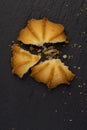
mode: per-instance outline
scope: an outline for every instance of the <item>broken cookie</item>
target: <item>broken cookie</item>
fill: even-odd
[[[31,70],[31,77],[33,77],[36,81],[41,82],[47,85],[49,89],[50,87],[50,89],[53,88],[54,88],[61,84],[70,84],[70,83],[73,79],[75,76],[75,74],[74,74],[69,70],[67,66],[64,65],[64,63],[62,63],[60,59],[53,59],[51,60],[47,60],[38,64],[39,65],[34,66]]]
[[[20,47],[18,46],[20,45],[14,44],[13,44],[11,48],[12,48],[12,55],[11,59],[12,73],[16,74],[17,75],[21,78],[22,78],[25,73],[33,66],[40,60],[41,56],[39,55],[34,55],[30,53],[30,52],[25,50]]]
[[[54,43],[61,42],[65,42],[67,38],[66,37],[66,36],[64,32],[64,26],[62,24],[58,24],[51,21],[46,18],[44,18],[39,20],[35,19],[32,19],[28,21],[26,27],[25,27],[20,31],[17,39],[23,43],[26,44],[30,44],[38,46],[43,46],[44,43]]]

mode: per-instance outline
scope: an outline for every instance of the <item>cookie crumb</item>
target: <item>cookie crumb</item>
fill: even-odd
[[[79,11],[83,12],[85,10],[82,9]]]
[[[82,85],[78,85],[79,89],[80,88],[84,87]]]
[[[84,34],[87,32],[82,32]]]
[[[84,87],[86,84],[87,83],[83,83]]]
[[[65,53],[63,56],[64,60],[65,59],[68,57]]]
[[[69,41],[65,41],[65,43],[69,43]]]
[[[57,114],[58,110],[56,108],[54,112],[56,112]]]
[[[79,70],[80,70],[80,67],[76,68]]]
[[[68,102],[64,102],[64,105],[68,104],[66,103]]]
[[[79,45],[78,48],[81,48],[83,46]]]
[[[15,41],[12,41],[12,43],[15,43]]]
[[[77,45],[77,43],[74,43],[73,47],[76,47]]]
[[[82,114],[84,111],[85,110],[81,110]]]
[[[40,48],[37,52],[39,52],[37,53],[41,52],[41,50]]]
[[[84,92],[80,92],[80,95],[84,94],[82,93]]]
[[[11,47],[10,43],[8,46]]]
[[[78,66],[74,66],[72,67],[76,69],[77,67]]]
[[[46,10],[49,11],[50,11],[50,9]]]
[[[78,85],[79,88],[82,86]]]
[[[63,47],[67,46],[65,45],[64,43]]]
[[[69,59],[73,58],[73,55],[69,55],[68,58]]]
[[[12,128],[12,130],[15,130],[15,128]]]
[[[71,92],[68,93],[70,97],[72,94]]]
[[[65,92],[63,89],[62,93],[64,94]]]
[[[87,101],[87,99],[84,100]]]
[[[72,119],[69,119],[70,122],[72,122]]]
[[[67,7],[68,7],[68,4],[64,5]]]
[[[40,96],[45,97],[46,97],[46,93],[44,93]]]
[[[38,55],[42,55],[42,53],[38,53]]]
[[[31,45],[29,49],[31,50],[29,51],[31,51],[35,50],[34,49]]]

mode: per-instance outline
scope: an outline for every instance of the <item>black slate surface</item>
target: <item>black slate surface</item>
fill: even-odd
[[[5,0],[1,0],[0,3],[0,130],[87,130],[87,0],[29,0],[11,0],[7,1]],[[42,18],[43,16],[47,17],[54,22],[61,23],[65,26],[65,30],[69,41],[69,45],[65,46],[57,45],[63,53],[61,54],[73,55],[73,58],[64,60],[65,63],[70,66],[71,70],[76,74],[76,78],[71,84],[70,86],[63,85],[51,91],[46,88],[45,85],[35,82],[32,78],[28,77],[29,73],[25,75],[23,79],[20,79],[16,76],[12,75],[11,71],[10,60],[11,54],[11,50],[9,46],[13,40],[16,41],[17,34],[21,28],[25,26],[27,20],[33,18]],[[78,66],[76,68],[72,66]]]

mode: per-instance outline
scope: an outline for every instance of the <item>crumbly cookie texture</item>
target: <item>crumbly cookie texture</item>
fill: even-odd
[[[53,59],[51,60],[47,60],[38,64],[39,65],[34,66],[31,70],[31,77],[33,77],[36,81],[41,82],[47,85],[47,87],[51,89],[56,87],[61,84],[70,84],[70,83],[73,79],[75,76],[76,75],[72,73],[68,68],[68,66],[65,66],[64,63],[62,63],[60,59]]]
[[[20,45],[14,44],[11,46],[12,50],[12,55],[11,59],[12,73],[13,73],[17,75],[21,78],[22,78],[25,73],[33,66],[40,60],[41,56],[39,55],[34,55],[30,53],[30,52],[25,50],[20,47],[18,46]]]
[[[61,42],[65,42],[67,38],[64,32],[64,26],[62,24],[58,24],[51,21],[46,18],[42,18],[44,19],[38,19],[40,20],[34,19],[32,19],[28,21],[26,26],[21,30],[20,31],[18,35],[17,39],[25,44],[30,44],[38,46],[43,46],[44,43],[54,43]]]

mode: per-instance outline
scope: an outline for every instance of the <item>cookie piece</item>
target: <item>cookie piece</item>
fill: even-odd
[[[16,44],[13,44],[11,48],[12,48],[12,55],[11,59],[12,73],[16,74],[17,75],[21,78],[22,78],[25,73],[33,66],[40,60],[41,56],[39,55],[34,55],[27,51],[23,49]]]
[[[38,19],[40,20],[35,19],[32,19],[28,21],[26,27],[25,27],[20,31],[17,39],[25,44],[30,44],[38,46],[43,46],[44,43],[54,43],[61,42],[65,42],[67,38],[66,37],[66,36],[64,32],[64,26],[62,24],[58,24],[51,21],[46,18],[42,18],[44,19]]]
[[[50,89],[53,88],[54,88],[61,84],[70,84],[70,83],[73,79],[75,76],[75,74],[74,74],[69,70],[67,66],[64,65],[64,63],[62,63],[60,59],[53,59],[51,60],[47,60],[38,64],[39,65],[34,66],[31,70],[31,77],[33,77],[36,81],[41,82],[47,85],[49,89],[50,87]]]

